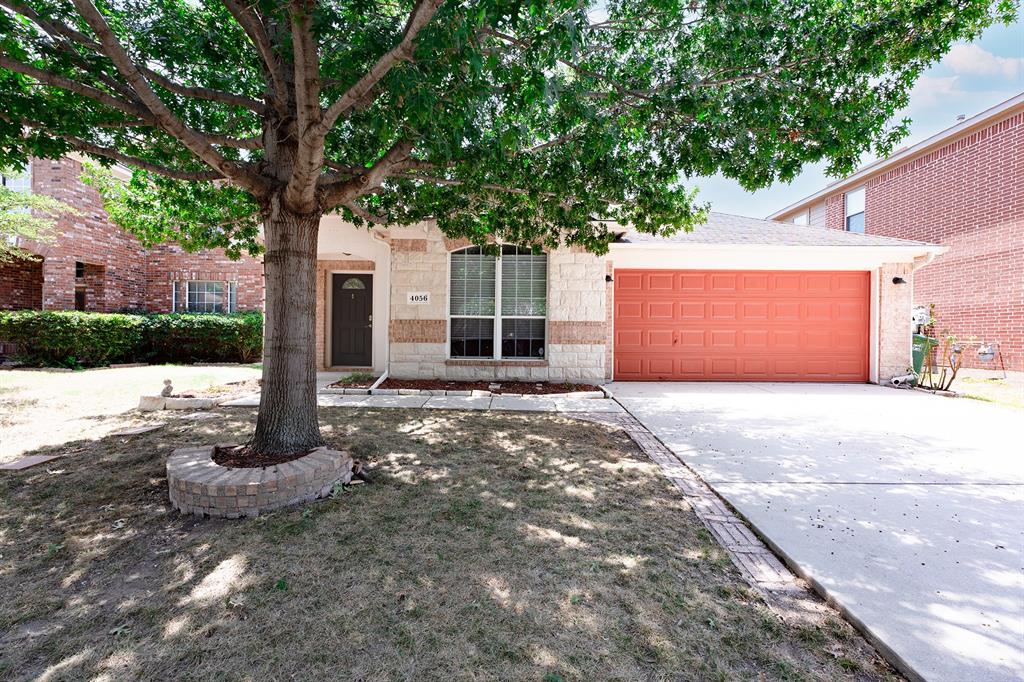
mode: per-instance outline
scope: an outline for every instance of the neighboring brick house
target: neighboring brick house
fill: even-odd
[[[1007,369],[1024,370],[1024,93],[962,122],[926,140],[865,167],[850,176],[769,216],[774,220],[938,243],[949,249],[916,277],[913,296],[916,305],[935,304],[937,329],[977,343],[997,343]],[[996,368],[999,362],[981,363],[972,344],[964,358],[964,366]]]
[[[263,271],[260,259],[246,257],[234,262],[219,249],[188,253],[176,245],[166,244],[147,249],[135,238],[110,222],[96,190],[81,181],[82,161],[71,157],[58,160],[34,160],[22,176],[2,180],[14,189],[53,196],[80,211],[58,217],[53,242],[19,242],[19,246],[41,258],[0,265],[0,309],[83,310],[101,312],[134,311],[163,312],[177,311],[220,312],[263,309]]]

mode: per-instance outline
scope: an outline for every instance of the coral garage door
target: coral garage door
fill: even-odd
[[[869,272],[790,271],[615,270],[614,325],[614,380],[739,381],[801,381],[864,382],[868,381],[869,311]]]

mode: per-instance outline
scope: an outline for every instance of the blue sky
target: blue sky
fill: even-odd
[[[974,43],[956,45],[941,61],[926,72],[917,83],[911,95],[909,107],[896,116],[912,118],[910,134],[900,145],[912,145],[954,124],[957,115],[965,114],[969,117],[1024,91],[1024,16],[1011,26],[993,25]],[[790,184],[780,184],[752,193],[745,191],[734,181],[720,177],[691,179],[687,184],[700,187],[699,201],[710,201],[712,210],[756,217],[764,217],[820,189],[833,180],[825,175],[822,165],[806,167],[803,173]],[[863,158],[865,164],[874,158]]]

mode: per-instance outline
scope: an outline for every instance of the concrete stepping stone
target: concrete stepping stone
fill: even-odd
[[[7,463],[0,465],[0,470],[19,471],[45,463],[60,457],[60,455],[34,455],[12,462]]]
[[[179,419],[187,421],[205,421],[219,418],[218,415],[207,412],[199,412],[197,413],[193,413],[182,415]]]
[[[492,399],[488,397],[471,397],[449,396],[441,396],[439,397],[430,397],[423,406],[424,408],[447,409],[488,410],[490,407]]]
[[[140,426],[127,428],[116,431],[109,434],[111,436],[128,436],[137,435],[150,432],[161,428],[165,425],[161,423],[162,424]]]
[[[256,394],[250,395],[235,399],[222,402],[221,407],[257,407],[260,403],[260,394]]]

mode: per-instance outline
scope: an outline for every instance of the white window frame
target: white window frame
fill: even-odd
[[[30,160],[26,167],[24,174],[27,180],[27,187],[19,189],[14,189],[11,191],[21,192],[27,194],[33,194],[33,167]],[[10,234],[5,236],[5,240],[8,245],[12,247],[18,247],[22,242],[23,238],[16,234]],[[0,185],[8,188],[8,176],[0,174]],[[17,213],[28,213],[29,209],[23,207],[21,208],[13,209],[12,212]]]
[[[843,227],[844,231],[851,231],[849,228],[849,219],[857,215],[864,215],[864,226],[860,234],[866,233],[866,185],[852,189],[844,193],[843,197],[844,201],[844,220]],[[863,195],[863,205],[860,210],[853,213],[850,212],[849,200],[849,196],[859,192]]]
[[[19,189],[14,189],[13,191],[23,192],[27,194],[33,194],[33,170],[31,162],[29,162],[25,170],[24,175],[26,179],[27,185],[25,188]],[[8,181],[9,177],[0,173],[0,185],[8,188]]]
[[[809,212],[810,211],[806,210],[794,216],[792,220],[791,219],[792,224],[800,226],[808,226],[810,218],[809,216]]]
[[[172,313],[203,314],[232,314],[237,312],[237,281],[231,280],[213,280],[196,279],[192,280],[177,280],[172,282]],[[225,302],[225,310],[218,312],[203,311],[201,312],[189,310],[189,294],[190,284],[220,283],[223,287],[222,295]],[[181,294],[184,305],[184,310],[178,310],[179,298],[179,288],[182,289]]]
[[[472,247],[466,247],[448,252],[446,279],[446,286],[448,294],[446,298],[446,360],[465,360],[525,362],[543,363],[548,360],[549,332],[549,315],[535,316],[509,315],[508,319],[544,319],[544,356],[539,358],[535,357],[504,357],[501,352],[502,340],[501,311],[502,279],[501,256],[496,256],[495,271],[495,311],[493,315],[455,315],[456,318],[469,319],[493,319],[493,353],[491,358],[484,356],[455,356],[451,354],[452,340],[451,285],[451,256]],[[545,260],[545,310],[550,313],[550,253],[544,250]],[[502,246],[515,246],[508,244],[498,244],[499,252]]]

